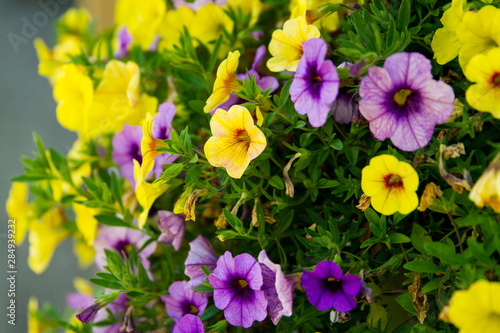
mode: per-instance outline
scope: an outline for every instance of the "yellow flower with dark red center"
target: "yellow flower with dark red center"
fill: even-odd
[[[261,130],[256,126],[250,113],[245,107],[236,105],[230,108],[227,112],[221,109],[217,109],[210,121],[210,125],[213,136],[207,141],[204,148],[206,157],[210,164],[217,167],[224,166],[229,174],[232,178],[241,178],[251,160],[255,159],[265,148],[267,144],[266,138]]]
[[[500,153],[493,160],[472,188],[468,198],[475,203],[479,207],[490,206],[495,212],[500,213]]]
[[[303,54],[302,43],[311,38],[320,37],[320,33],[317,27],[312,25],[308,25],[305,18],[302,16],[291,19],[285,22],[282,30],[277,30],[273,32],[272,39],[269,45],[269,51],[273,57],[268,60],[267,65],[270,70],[274,72],[278,72],[286,70],[291,71],[296,71],[299,61]]]
[[[229,99],[230,94],[233,92],[238,92],[242,90],[242,88],[235,74],[235,72],[238,66],[240,54],[238,50],[234,52],[229,52],[227,59],[223,60],[219,66],[217,72],[217,76],[214,85],[212,95],[208,99],[204,108],[204,112],[208,113],[214,110],[218,106]]]
[[[500,47],[497,47],[488,51],[487,53],[480,54],[473,57],[466,67],[464,73],[469,80],[476,83],[467,89],[466,94],[467,101],[471,106],[480,111],[492,113],[495,118],[500,118]]]
[[[371,198],[371,204],[374,210],[385,215],[390,215],[399,212],[402,214],[408,214],[417,208],[418,204],[418,197],[416,193],[419,182],[418,176],[414,168],[408,163],[399,161],[397,158],[391,155],[381,155],[371,159],[369,165],[362,169],[362,173],[361,186],[364,193]]]

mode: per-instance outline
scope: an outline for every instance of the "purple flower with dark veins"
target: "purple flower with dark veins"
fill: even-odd
[[[184,236],[186,226],[186,222],[183,217],[172,212],[166,211],[158,211],[158,226],[161,232],[162,232],[157,241],[173,246],[174,250],[178,251],[181,246],[182,241]]]
[[[129,30],[127,25],[123,25],[118,31],[117,33],[116,40],[116,49],[114,53],[114,57],[119,59],[125,57],[129,56],[129,49],[132,44],[133,40],[133,36]]]
[[[112,154],[113,161],[118,165],[124,178],[130,180],[132,183],[132,188],[135,188],[134,169],[133,161],[134,159],[142,164],[141,142],[143,135],[141,126],[132,126],[128,124],[125,124],[122,130],[115,134],[112,140],[113,151]]]
[[[188,315],[183,316],[179,322],[179,320],[174,318],[174,322],[177,324],[172,328],[172,333],[204,333],[204,329],[203,324],[200,318],[197,316],[190,314],[186,314]]]
[[[226,253],[218,259],[214,273],[209,275],[209,280],[214,289],[214,295],[213,297],[215,305],[218,309],[224,310],[224,315],[229,324],[246,328],[251,327],[254,321],[263,321],[267,315],[266,309],[268,302],[262,289],[263,283],[262,271],[260,266],[252,256],[246,253],[241,254],[233,258],[230,252],[226,251]]]
[[[263,250],[259,253],[258,260],[262,271],[263,283],[262,289],[268,302],[267,309],[270,317],[274,324],[277,325],[283,315],[288,316],[292,316],[293,300],[293,291],[296,281],[294,277],[284,275],[279,264],[275,264],[269,259],[265,250]]]
[[[137,251],[149,240],[149,236],[137,230],[125,227],[120,227],[102,226],[94,242],[95,256],[95,263],[102,271],[107,264],[106,260],[105,249],[112,250],[116,250],[123,258],[123,253],[130,253],[130,252],[134,246]],[[150,266],[150,262],[147,258],[155,251],[156,246],[156,242],[152,242],[143,249],[138,255],[139,259],[146,270],[148,270]]]
[[[185,274],[191,278],[190,283],[191,287],[193,288],[203,283],[207,276],[200,267],[200,265],[203,266],[212,271],[214,270],[217,264],[217,260],[218,258],[215,254],[213,249],[211,245],[207,239],[200,234],[195,240],[189,243],[190,249],[188,256],[185,262]]]
[[[404,52],[391,55],[386,60],[383,68],[374,66],[370,67],[367,74],[363,79],[360,86],[360,92],[361,100],[359,104],[360,113],[369,121],[372,134],[379,140],[390,138],[392,142],[397,148],[407,151],[414,151],[427,145],[431,139],[436,123],[444,123],[451,115],[453,111],[455,96],[452,88],[444,82],[433,79],[431,71],[432,66],[430,61],[424,56],[418,53],[409,53]]]
[[[356,307],[356,301],[354,297],[357,296],[361,288],[361,279],[357,276],[349,274],[344,275],[340,267],[334,261],[322,261],[316,265],[313,272],[305,270],[301,278],[302,287],[306,290],[306,294],[310,303],[315,306],[319,311],[326,311],[332,308],[339,312],[348,312]]]
[[[208,301],[208,300],[202,293],[193,290],[187,281],[175,281],[169,288],[169,295],[161,296],[161,300],[165,302],[166,311],[169,317],[173,318],[180,319],[187,314],[201,315],[205,311]]]
[[[295,108],[299,114],[307,114],[309,122],[312,126],[317,127],[324,125],[330,112],[330,106],[336,98],[339,90],[339,77],[335,66],[331,60],[325,60],[327,49],[326,42],[320,38],[312,38],[303,43],[303,47],[304,53],[300,60],[292,83],[290,87],[290,96],[295,105]]]
[[[158,112],[154,117],[152,128],[152,134],[155,139],[163,140],[170,139],[171,135],[172,121],[175,115],[176,111],[176,107],[173,103],[166,102],[159,105]],[[158,178],[163,171],[163,166],[172,163],[179,156],[168,153],[164,153],[159,155],[155,159],[155,163],[153,171]]]

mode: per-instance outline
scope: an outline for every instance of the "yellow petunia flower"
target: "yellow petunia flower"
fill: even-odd
[[[363,168],[362,173],[361,186],[364,193],[371,198],[371,204],[374,210],[385,215],[390,215],[399,212],[402,214],[408,214],[417,208],[418,204],[418,197],[416,193],[419,182],[418,176],[414,168],[408,163],[399,161],[397,158],[391,155],[380,155],[371,159],[369,165]]]
[[[456,32],[458,39],[462,45],[462,46],[459,52],[459,60],[460,66],[464,69],[473,56],[482,53],[487,52],[489,49],[500,46],[500,9],[489,5],[488,5],[475,12],[469,11],[464,14],[462,21],[458,26]]]
[[[240,85],[235,73],[239,63],[239,59],[240,55],[239,51],[229,52],[229,53],[226,59],[222,61],[218,68],[216,78],[211,96],[208,99],[204,108],[204,112],[208,113],[214,110],[218,106],[229,99],[230,94],[233,92],[238,92],[242,90],[242,86]]]
[[[464,71],[466,78],[475,83],[468,88],[466,92],[466,100],[472,107],[480,111],[492,113],[495,118],[500,118],[500,46],[485,53],[477,55],[470,60]]]
[[[69,64],[62,67],[62,76],[56,82],[54,88],[54,97],[58,104],[56,112],[59,123],[68,130],[77,131],[88,126],[85,122],[88,118],[88,109],[93,100],[94,90],[91,78],[84,74],[78,66],[74,64]]]
[[[9,219],[15,220],[15,243],[17,247],[22,244],[24,240],[30,224],[31,220],[33,220],[33,206],[28,202],[29,188],[27,183],[13,182],[9,194],[6,204],[6,209]]]
[[[260,0],[228,0],[226,6],[233,9],[236,13],[239,7],[242,13],[246,15],[250,15],[250,20],[249,25],[250,27],[254,26],[257,22],[262,8],[262,4]]]
[[[144,1],[128,0],[119,0],[116,5],[115,12],[115,24],[118,28],[126,24],[133,37],[134,44],[140,45],[143,50],[147,50],[153,42],[165,15],[167,11],[166,5],[166,1],[162,0],[148,0]]]
[[[137,184],[146,180],[149,174],[154,166],[155,158],[160,155],[165,153],[163,152],[158,152],[157,149],[160,148],[169,148],[168,144],[162,140],[154,138],[152,132],[154,117],[148,113],[145,120],[142,125],[143,133],[143,137],[141,141],[141,145],[142,163],[140,167],[140,172],[135,178]]]
[[[278,72],[286,70],[291,71],[296,71],[298,63],[303,54],[302,43],[311,38],[320,37],[320,33],[317,27],[313,25],[308,25],[304,17],[300,16],[289,20],[284,23],[283,30],[277,30],[273,32],[272,39],[269,45],[269,51],[273,57],[268,60],[267,65],[270,70],[274,72]]]
[[[87,122],[88,126],[79,132],[84,138],[100,136],[104,133],[115,133],[123,128],[123,124],[137,125],[142,123],[148,112],[152,113],[156,113],[158,101],[155,97],[152,97],[140,91],[140,67],[135,63],[130,61],[126,63],[116,60],[112,60],[106,66],[104,71],[103,78],[95,90],[93,101],[89,108]]]
[[[240,179],[251,161],[261,154],[267,144],[266,138],[262,131],[255,125],[250,113],[245,107],[236,105],[230,108],[227,112],[222,109],[217,109],[210,121],[210,125],[213,136],[206,143],[204,149],[207,160],[212,165],[217,167],[224,166],[230,177]]]
[[[65,29],[65,34],[71,34],[82,35],[86,32],[91,21],[92,17],[90,13],[86,8],[81,7],[79,8],[70,8],[63,14],[59,20],[59,22]]]
[[[450,300],[446,315],[446,319],[456,326],[459,330],[459,333],[473,333],[496,332],[500,332],[500,298],[497,296],[500,295],[500,282],[490,282],[486,280],[478,280],[471,285],[467,290],[463,290],[455,291]]]
[[[472,188],[469,194],[469,199],[475,203],[477,207],[490,206],[495,212],[500,213],[500,154],[498,154],[492,161],[488,167]]]
[[[198,10],[195,14],[194,20],[192,21],[192,25],[189,31],[194,39],[197,39],[210,48],[214,46],[208,43],[218,39],[223,32],[223,27],[227,32],[232,33],[234,23],[225,12],[223,8],[215,4],[209,3]]]
[[[100,210],[95,208],[91,208],[73,201],[72,206],[75,213],[75,219],[76,225],[78,229],[82,235],[85,241],[90,247],[93,243],[97,233],[97,228],[98,222],[94,216],[99,214]],[[77,196],[76,200],[86,200],[82,197],[78,198]]]
[[[291,18],[303,16],[308,24],[313,24],[319,28],[329,33],[338,30],[340,27],[340,19],[338,11],[331,14],[325,17],[326,13],[322,12],[319,8],[323,6],[330,3],[343,3],[343,0],[291,0],[290,6]]]
[[[159,44],[159,49],[165,48],[172,49],[173,45],[178,44],[181,33],[185,26],[189,32],[194,21],[195,14],[194,11],[187,7],[183,6],[175,10],[168,11],[159,26],[159,32],[161,36]]]
[[[431,47],[434,53],[434,57],[438,63],[442,65],[447,63],[458,56],[461,46],[456,33],[458,25],[462,22],[463,17],[465,13],[463,8],[466,3],[466,0],[453,0],[451,7],[445,11],[441,19],[442,26],[444,27],[437,30],[434,35],[431,43]]]
[[[28,264],[31,270],[37,274],[44,273],[50,262],[56,247],[67,237],[69,236],[69,232],[63,229],[62,225],[65,220],[64,212],[61,209],[57,208],[48,211],[41,216],[41,221],[33,221],[30,225],[29,242],[30,244],[29,249]]]
[[[138,224],[139,228],[143,228],[143,227],[147,221],[148,214],[155,200],[169,189],[171,185],[167,183],[163,183],[158,186],[151,184],[140,178],[141,168],[138,162],[135,159],[134,162],[135,178],[137,182],[136,189],[136,194],[137,200],[143,209],[142,213],[139,216],[138,220]]]

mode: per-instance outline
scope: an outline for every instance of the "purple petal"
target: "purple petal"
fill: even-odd
[[[174,104],[167,102],[160,104],[158,110],[158,114],[154,116],[153,124],[152,129],[152,134],[155,139],[163,140],[170,139],[171,133],[170,135],[170,130],[172,126],[171,124],[176,112],[176,107]]]
[[[342,287],[342,289],[347,296],[351,296],[353,297],[357,295],[360,292],[362,284],[361,279],[357,276],[350,274],[346,274],[340,279]]]
[[[339,95],[333,103],[331,107],[333,116],[335,120],[335,122],[339,123],[348,124],[352,121],[353,113],[353,104],[352,102],[353,96],[346,92],[342,92],[344,93],[339,93]]]
[[[161,35],[158,33],[157,33],[154,38],[150,45],[148,47],[148,51],[149,51],[153,52],[157,50],[159,42],[161,39]]]
[[[158,227],[162,233],[158,239],[158,241],[166,243],[173,246],[174,250],[178,251],[181,245],[183,238],[185,230],[186,223],[183,217],[172,212],[166,211],[158,211]]]
[[[432,79],[431,71],[432,67],[431,62],[426,57],[419,53],[412,53],[400,52],[402,53],[397,53],[390,56],[386,59],[384,66],[392,80],[393,84],[396,86],[402,86],[410,88],[417,87],[421,85],[424,82]]]
[[[134,159],[141,163],[142,163],[141,142],[143,135],[141,126],[130,126],[129,124],[125,124],[122,130],[116,133],[113,138],[112,141],[113,150],[112,155],[113,160],[119,167],[123,177],[134,182],[134,172],[133,161]]]
[[[224,310],[224,315],[229,324],[236,326],[242,326],[245,328],[250,328],[255,320],[262,321],[266,318],[267,314],[266,308],[268,303],[264,295],[264,292],[259,290],[252,290],[248,289],[244,296],[234,297]]]
[[[114,55],[116,58],[120,58],[128,56],[128,50],[133,41],[133,37],[130,31],[129,30],[127,25],[123,25],[119,30],[117,34],[117,41],[116,39],[117,46]]]
[[[422,113],[418,113],[418,111],[408,111],[409,115],[399,118],[394,132],[390,139],[396,147],[402,150],[409,151],[414,151],[427,145],[431,139],[435,125],[435,123],[429,121],[429,119]]]
[[[189,243],[190,249],[188,256],[185,262],[185,274],[191,278],[190,283],[192,287],[199,285],[204,281],[206,277],[205,273],[201,270],[200,265],[202,265],[209,269],[213,271],[215,269],[217,262],[217,258],[214,252],[212,247],[207,239],[201,235],[193,241]]]
[[[258,83],[258,84],[263,91],[265,91],[270,88],[272,88],[271,91],[271,93],[275,91],[279,87],[279,83],[277,79],[275,77],[269,76],[265,76],[267,77],[262,77]]]
[[[259,46],[256,51],[256,53],[253,64],[252,63],[252,68],[254,71],[258,71],[258,69],[264,58],[266,54],[266,46],[265,45]]]
[[[213,295],[215,306],[219,309],[224,310],[227,306],[234,296],[234,293],[231,285],[224,281],[220,279],[214,274],[210,274],[208,278],[210,283],[214,289],[214,295]]]
[[[296,73],[300,76],[306,76],[308,73],[310,68],[318,69],[321,64],[324,60],[327,52],[327,46],[325,41],[321,38],[312,38],[303,43],[303,48],[304,52],[303,57],[305,58],[305,62],[303,66],[298,66]]]
[[[256,260],[250,254],[244,253],[239,255],[234,258],[234,275],[239,278],[245,279],[251,289],[256,290],[260,290],[263,282],[262,277],[261,269]]]
[[[84,294],[76,292],[75,293],[71,293],[67,295],[66,301],[68,306],[75,311],[81,311],[81,310],[86,308],[93,304],[94,300],[93,296],[89,294]]]
[[[313,273],[320,278],[324,279],[328,279],[329,277],[333,277],[334,279],[339,280],[341,279],[343,274],[341,269],[338,265],[338,264],[332,261],[323,261],[319,263],[318,263],[313,270]]]
[[[368,73],[362,81],[360,87],[360,95],[362,99],[376,98],[378,99],[385,97],[381,95],[380,91],[388,93],[392,92],[394,85],[390,76],[386,69],[374,66],[373,66],[368,69]]]
[[[436,123],[444,123],[450,118],[454,107],[455,95],[452,87],[442,81],[430,80],[425,83],[425,85],[419,89],[419,93],[423,96],[420,107],[423,113],[425,114]]]
[[[173,328],[172,333],[204,333],[204,329],[203,324],[199,317],[191,314],[186,314],[188,315],[183,316],[179,322],[176,318],[174,320],[176,324]]]
[[[213,274],[220,278],[220,279],[224,281],[229,281],[232,277],[233,279],[235,268],[235,261],[232,256],[232,254],[228,251],[226,251],[224,255],[220,257],[217,261],[217,265],[215,269]]]

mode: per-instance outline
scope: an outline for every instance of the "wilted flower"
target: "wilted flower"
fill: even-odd
[[[186,224],[183,217],[168,211],[158,211],[158,226],[162,234],[158,238],[158,242],[162,242],[172,246],[176,252],[179,250],[184,236]]]
[[[262,289],[268,302],[267,308],[271,319],[276,326],[283,315],[288,317],[292,315],[293,301],[293,290],[296,282],[295,277],[285,276],[281,269],[281,266],[272,262],[267,255],[266,251],[262,250],[259,254],[258,259],[262,272],[263,284]]]
[[[262,289],[263,281],[261,267],[253,257],[246,253],[241,254],[233,258],[230,252],[226,251],[226,253],[218,259],[214,273],[209,275],[209,280],[214,289],[214,300],[215,306],[219,309],[224,310],[224,315],[229,324],[246,328],[251,327],[254,321],[263,321],[267,315],[266,309],[268,302]]]
[[[432,182],[431,182],[426,185],[426,186],[420,200],[420,204],[417,209],[422,212],[426,210],[433,202],[436,197],[441,197],[443,194],[439,186]]]
[[[358,294],[361,289],[361,279],[354,275],[348,274],[344,275],[340,267],[334,261],[322,261],[316,265],[313,271],[304,271],[301,278],[301,283],[306,292],[309,302],[322,312],[332,308],[339,312],[348,312],[356,307],[356,302],[354,297]]]
[[[471,285],[467,290],[463,290],[455,291],[450,299],[448,311],[446,315],[447,319],[459,329],[459,333],[471,333],[494,332],[498,332],[500,325],[500,298],[496,296],[500,295],[500,282],[491,282],[484,280],[478,280]]]
[[[299,61],[303,54],[303,42],[304,42],[311,38],[320,37],[320,33],[317,27],[308,24],[303,16],[299,16],[299,17],[286,21],[283,26],[283,30],[277,30],[273,32],[272,39],[269,45],[269,51],[273,57],[268,60],[267,65],[270,70],[274,72],[278,72],[286,70],[291,71],[296,71]]]
[[[190,250],[184,264],[185,265],[185,269],[184,273],[191,278],[190,283],[191,287],[193,288],[203,283],[203,282],[207,277],[203,271],[199,266],[203,266],[212,271],[215,269],[217,262],[218,257],[215,254],[213,249],[211,245],[207,239],[200,234],[196,239],[189,243],[190,247]]]
[[[324,60],[327,52],[327,46],[325,41],[320,38],[311,38],[303,43],[303,55],[299,61],[293,81],[290,87],[290,95],[296,109],[299,114],[307,114],[309,122],[312,126],[317,127],[324,125],[330,112],[330,105],[336,99],[339,88],[339,79],[336,68],[331,60]]]
[[[206,157],[210,164],[217,167],[224,166],[230,177],[240,179],[251,161],[261,154],[267,144],[266,138],[261,130],[256,126],[248,110],[244,107],[234,105],[227,112],[221,109],[217,109],[210,121],[210,125],[213,136],[207,141],[204,147]]]
[[[191,285],[186,281],[177,281],[172,283],[169,289],[169,295],[163,296],[161,298],[165,303],[166,311],[169,317],[173,318],[180,319],[187,314],[200,315],[204,312],[208,302],[208,299],[199,292],[193,290]]]
[[[495,212],[500,213],[500,153],[493,160],[472,188],[468,198],[475,203],[479,207],[490,206]]]
[[[361,100],[359,104],[360,113],[370,122],[370,129],[373,135],[379,140],[390,138],[393,144],[400,149],[407,151],[414,151],[427,145],[431,138],[436,123],[444,123],[451,115],[453,111],[455,96],[452,88],[444,82],[433,80],[431,70],[431,62],[419,53],[403,53],[394,54],[388,57],[383,68],[374,66],[370,67],[368,73],[361,82],[360,91]]]
[[[418,197],[416,193],[419,182],[418,175],[411,165],[405,162],[401,162],[395,157],[391,155],[380,155],[371,159],[369,165],[363,168],[362,173],[361,186],[364,193],[370,198],[373,209],[385,215],[390,215],[398,211],[402,214],[408,214],[418,207]]]

